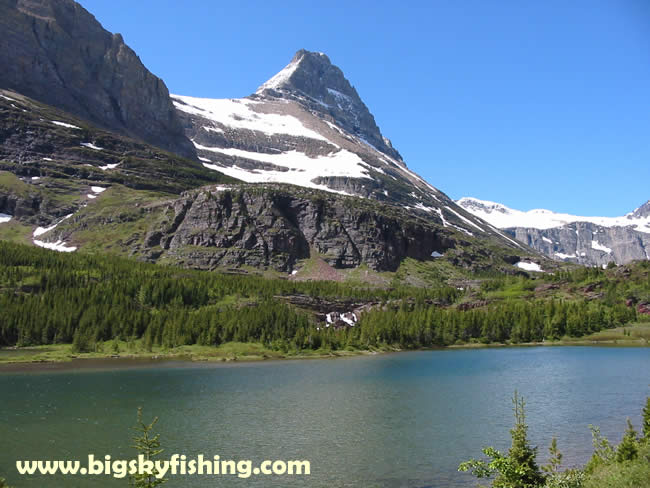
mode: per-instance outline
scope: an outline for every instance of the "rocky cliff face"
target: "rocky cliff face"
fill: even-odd
[[[107,32],[82,6],[72,0],[0,0],[0,88],[7,88],[72,113],[100,126],[121,132],[186,157],[195,157],[195,150],[184,134],[164,83],[145,68],[138,57],[124,42],[120,35]]]
[[[485,265],[486,251],[459,237],[455,231],[447,230],[423,218],[417,218],[403,209],[381,206],[375,202],[283,185],[265,185],[224,186],[220,185],[187,192],[163,209],[164,219],[154,225],[144,241],[150,258],[170,261],[205,269],[246,265],[261,269],[269,267],[279,271],[290,272],[304,260],[316,255],[335,268],[350,268],[365,264],[376,271],[395,271],[405,257],[421,261],[434,260],[444,256],[457,265],[477,269]],[[517,255],[493,259],[491,266],[511,264],[520,259]]]
[[[612,261],[618,264],[624,264],[635,260],[650,259],[650,234],[638,232],[626,227],[605,227],[586,222],[576,222],[565,226],[548,229],[520,228],[506,229],[510,234],[520,241],[555,259],[589,265],[603,266]]]
[[[623,217],[583,217],[556,213],[546,210],[533,210],[526,212],[514,210],[497,203],[483,201],[471,198],[464,198],[458,201],[462,207],[507,232],[518,240],[556,260],[568,261],[580,264],[603,266],[612,261],[618,264],[624,264],[635,260],[650,259],[650,201]]]

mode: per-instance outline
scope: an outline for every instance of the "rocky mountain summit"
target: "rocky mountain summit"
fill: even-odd
[[[412,214],[425,218],[444,228],[452,229],[466,236],[481,236],[495,239],[504,245],[524,252],[526,248],[458,206],[442,192],[412,172],[376,125],[374,118],[340,69],[332,64],[325,54],[299,50],[286,67],[264,84],[251,96],[240,99],[204,99],[172,94],[175,105],[204,166],[250,183],[287,183],[349,196],[356,196],[400,207]]]
[[[630,219],[646,219],[650,222],[650,200],[641,206],[634,210],[630,215]],[[650,228],[650,224],[646,227]]]
[[[186,157],[195,157],[195,150],[185,136],[164,82],[146,69],[138,57],[125,43],[121,35],[108,33],[91,14],[73,0],[1,0],[0,8],[0,88],[9,89],[66,111],[101,127],[117,131]]]
[[[636,210],[621,217],[586,217],[557,213],[547,210],[537,209],[524,212],[512,209],[498,203],[465,197],[456,202],[468,211],[507,232],[521,242],[540,251],[553,259],[573,262],[581,264],[602,266],[612,261],[618,264],[624,264],[635,260],[650,259],[650,200]]]
[[[403,159],[387,138],[383,137],[371,113],[359,96],[356,90],[345,77],[342,71],[337,66],[332,65],[327,55],[319,52],[310,52],[303,49],[297,52],[289,64],[281,71],[258,88],[255,94],[262,99],[283,98],[296,101],[327,120],[335,123],[344,130],[398,161]]]

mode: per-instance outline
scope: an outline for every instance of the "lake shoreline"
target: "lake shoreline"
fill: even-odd
[[[227,365],[294,360],[323,359],[335,359],[388,354],[402,352],[410,352],[440,350],[457,350],[575,346],[590,347],[637,348],[650,347],[648,341],[630,340],[616,340],[604,341],[578,339],[511,344],[505,343],[470,343],[436,347],[409,349],[390,347],[379,349],[363,350],[316,351],[305,353],[289,354],[267,349],[257,344],[229,343],[223,346],[239,346],[226,348],[225,352],[218,347],[202,346],[183,346],[170,350],[161,350],[153,352],[140,351],[120,353],[111,353],[97,352],[72,354],[70,344],[0,349],[0,373],[36,371],[64,371],[94,369],[123,369],[164,365],[172,367],[195,366],[200,364],[213,365]]]
[[[237,364],[256,363],[269,363],[279,361],[319,359],[335,359],[377,355],[406,351],[398,348],[390,348],[379,350],[330,351],[326,352],[318,351],[305,354],[284,354],[278,351],[269,351],[258,354],[208,355],[202,352],[191,352],[192,346],[184,346],[182,350],[162,351],[153,353],[141,351],[121,354],[97,353],[57,355],[53,357],[47,357],[47,353],[33,357],[28,356],[2,357],[2,353],[8,351],[19,353],[24,352],[31,352],[48,346],[31,347],[6,349],[0,349],[0,374],[6,372],[33,371],[42,371],[96,369],[127,369],[133,367],[164,366],[181,366],[214,365],[232,366]],[[57,346],[57,348],[68,347],[72,345],[66,344]]]

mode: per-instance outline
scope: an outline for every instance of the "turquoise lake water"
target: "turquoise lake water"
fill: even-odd
[[[172,477],[165,487],[253,486],[258,487],[426,487],[455,488],[475,486],[475,479],[456,471],[460,461],[479,456],[482,445],[508,448],[512,423],[511,397],[515,388],[526,398],[530,440],[540,448],[540,462],[546,462],[551,437],[556,436],[567,465],[583,464],[591,455],[591,437],[588,424],[598,425],[609,440],[620,441],[627,416],[640,428],[640,412],[650,391],[650,348],[535,347],[525,348],[426,351],[339,359],[217,364],[167,362],[92,369],[16,372],[0,371],[0,474],[14,487],[128,487],[127,481],[104,477],[27,477],[16,474],[16,459],[87,459],[88,454],[129,459],[136,453],[130,446],[130,427],[134,424],[138,405],[144,407],[145,417],[161,417],[157,427],[166,454],[219,456],[223,459],[282,460],[305,459],[311,462],[311,476],[252,476],[246,480],[231,476],[196,476]]]

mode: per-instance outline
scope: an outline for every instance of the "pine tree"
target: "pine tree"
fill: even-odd
[[[650,396],[646,400],[646,404],[643,410],[643,441],[649,443],[650,443]]]
[[[552,439],[551,445],[549,448],[549,452],[551,456],[548,464],[542,468],[544,472],[551,474],[558,473],[562,462],[563,455],[559,450],[557,446],[557,440],[554,436]]]
[[[525,400],[515,391],[513,399],[513,407],[515,418],[515,426],[511,430],[512,444],[508,454],[515,467],[515,474],[514,479],[504,479],[504,481],[511,484],[506,484],[503,486],[515,486],[523,488],[541,486],[544,481],[544,477],[541,473],[536,461],[537,448],[532,448],[529,444],[527,437],[528,426],[525,422]]]
[[[623,438],[616,451],[616,461],[619,462],[630,461],[636,459],[638,455],[638,447],[637,434],[628,417],[627,422],[627,427]]]
[[[140,407],[137,414],[137,424],[133,429],[139,434],[132,438],[134,442],[133,447],[143,456],[145,460],[151,461],[164,451],[160,447],[159,434],[154,434],[153,429],[158,420],[156,416],[150,424],[144,423],[142,419],[142,408]],[[154,488],[166,482],[166,478],[156,478],[157,471],[155,467],[151,474],[141,473],[131,474],[130,485],[136,488]]]
[[[473,459],[463,463],[458,467],[459,471],[471,471],[477,478],[488,478],[496,475],[492,483],[492,488],[541,488],[544,484],[546,479],[538,467],[535,459],[537,449],[530,446],[527,437],[528,427],[525,422],[525,403],[516,390],[513,398],[515,425],[511,431],[512,444],[506,456],[492,447],[483,448],[483,453],[491,459],[490,463]]]

